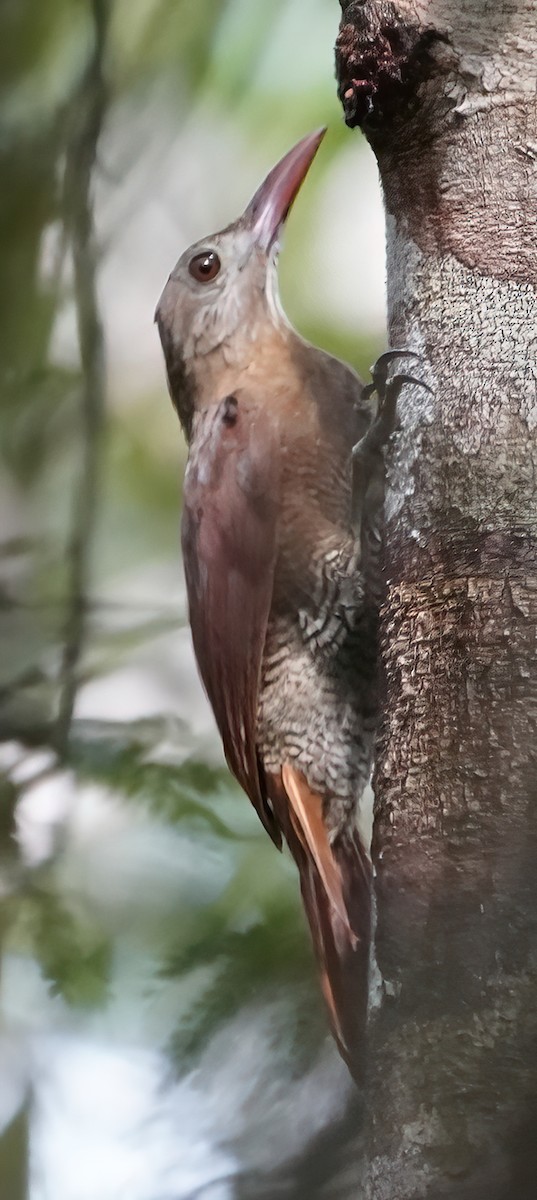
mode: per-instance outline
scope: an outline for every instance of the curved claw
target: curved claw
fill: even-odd
[[[417,360],[423,357],[416,352],[407,349],[399,348],[392,348],[382,353],[370,369],[372,373],[381,363],[388,363],[399,357],[415,357]]]
[[[420,361],[422,357],[415,352],[405,349],[393,348],[381,354],[370,369],[370,371],[373,381],[378,381],[381,385],[386,382],[388,367],[393,361],[399,358],[412,357]]]
[[[352,450],[353,459],[376,450],[386,443],[395,427],[397,411],[397,403],[403,387],[407,383],[416,386],[422,387],[432,394],[432,390],[430,386],[418,378],[408,374],[400,373],[387,380],[383,381],[379,388],[373,383],[364,388],[362,394],[371,395],[373,391],[378,391],[379,401],[377,412],[375,418],[363,438]]]
[[[416,352],[404,349],[395,348],[382,353],[370,369],[373,382],[364,386],[362,390],[362,399],[368,399],[375,391],[381,401],[386,390],[396,380],[400,380],[397,391],[399,392],[402,384],[406,382],[422,386],[430,392],[431,388],[416,377],[405,374],[398,374],[389,382],[388,377],[388,369],[391,363],[397,359],[407,357],[415,358],[419,363],[423,358]]]
[[[397,383],[398,387],[398,392],[400,392],[402,385],[406,383],[421,387],[432,394],[433,390],[430,386],[422,380],[414,376],[405,374],[398,374],[388,381],[386,387],[392,390]]]
[[[409,384],[423,388],[432,394],[432,390],[430,386],[414,376],[401,373],[393,376],[388,380],[384,381],[379,392],[379,404],[376,418],[371,428],[377,430],[377,440],[380,435],[384,442],[388,439],[395,426],[398,400],[404,385]]]
[[[362,387],[361,396],[363,400],[367,399],[376,391],[376,386],[374,382],[369,384]]]

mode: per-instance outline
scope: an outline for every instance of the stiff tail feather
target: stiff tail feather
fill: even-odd
[[[333,1032],[342,1055],[356,1080],[361,1083],[364,1067],[364,1035],[367,1016],[369,955],[371,931],[371,862],[357,831],[352,830],[330,840],[323,818],[321,797],[310,789],[302,773],[286,763],[274,794],[271,789],[277,819],[281,826],[299,871],[303,901],[321,974],[321,982]]]

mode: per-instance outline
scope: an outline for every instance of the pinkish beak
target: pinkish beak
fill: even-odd
[[[323,127],[300,140],[272,169],[255,193],[243,215],[242,221],[247,228],[251,229],[255,243],[267,254],[275,242],[324,136],[327,129]]]

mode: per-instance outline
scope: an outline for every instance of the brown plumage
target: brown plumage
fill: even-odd
[[[351,521],[352,448],[371,426],[361,384],[351,368],[303,341],[287,323],[278,301],[275,262],[279,231],[322,137],[322,132],[304,139],[273,169],[238,222],[186,251],[171,276],[156,311],[172,396],[190,443],[184,489],[183,546],[192,635],[200,673],[213,708],[230,769],[246,791],[276,846],[286,841],[295,860],[333,1029],[341,1050],[355,1074],[360,1074],[367,998],[370,927],[370,862],[357,825],[361,796],[370,773],[377,709],[376,653],[382,478],[381,439],[369,436],[355,460],[355,523]]]

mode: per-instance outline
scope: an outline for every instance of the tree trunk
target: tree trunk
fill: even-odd
[[[337,47],[338,78],[347,124],[363,126],[378,159],[387,208],[389,343],[417,350],[433,394],[409,386],[399,400],[400,425],[388,465],[386,556],[388,594],[382,622],[387,705],[377,764],[374,844],[377,896],[376,956],[382,980],[370,1027],[369,1122],[363,1196],[380,1200],[455,1197],[459,1200],[524,1200],[537,1195],[537,663],[537,444],[537,116],[536,111],[537,13],[532,0],[342,0],[343,20]]]

